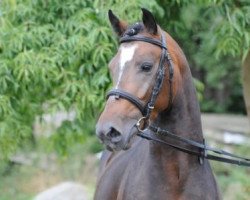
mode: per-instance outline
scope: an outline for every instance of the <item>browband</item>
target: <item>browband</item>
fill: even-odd
[[[131,36],[127,36],[127,35],[123,37],[119,40],[121,44],[122,43],[133,41],[141,41],[153,44],[158,46],[167,50],[167,48],[165,44],[163,44],[160,40],[156,39],[143,36],[137,36],[139,35]]]

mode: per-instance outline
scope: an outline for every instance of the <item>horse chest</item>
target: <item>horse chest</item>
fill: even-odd
[[[126,152],[116,157],[112,158],[113,159],[110,163],[103,167],[101,176],[100,176],[95,196],[95,200],[147,200],[176,199],[173,194],[171,186],[168,184],[165,176],[163,176],[163,172],[161,168],[156,165],[149,161],[145,151],[138,152],[134,151],[129,151],[131,152]]]
[[[174,171],[161,165],[159,160],[153,160],[150,157],[146,148],[136,148],[138,149],[130,148],[132,149],[113,156],[107,156],[103,163],[95,195],[95,200],[174,200],[199,199],[207,200],[219,198],[217,194],[215,185],[206,181],[209,174],[207,174],[202,170],[194,170],[188,173],[192,179],[188,178],[184,181],[178,181],[176,177],[172,177]]]

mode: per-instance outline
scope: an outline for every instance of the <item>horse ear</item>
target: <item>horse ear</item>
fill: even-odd
[[[110,11],[109,9],[108,13],[109,19],[111,24],[113,28],[113,29],[119,37],[123,35],[123,34],[127,28],[127,23],[124,22],[119,20],[119,18],[114,15],[111,9]]]
[[[153,35],[157,34],[157,25],[154,17],[152,13],[146,9],[145,8],[141,8],[143,14],[142,17],[143,23],[149,33]]]

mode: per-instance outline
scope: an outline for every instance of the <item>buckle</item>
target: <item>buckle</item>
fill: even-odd
[[[142,117],[137,121],[136,125],[137,129],[142,132],[143,131],[148,127],[149,121],[146,117]]]
[[[204,138],[203,140],[204,148],[201,152],[202,155],[198,157],[198,159],[201,166],[204,162],[204,160],[207,156],[206,142]]]
[[[154,109],[154,105],[151,105],[149,102],[148,107],[151,111],[152,110]]]
[[[120,95],[118,94],[116,94],[115,97],[116,100],[119,100],[120,99]]]

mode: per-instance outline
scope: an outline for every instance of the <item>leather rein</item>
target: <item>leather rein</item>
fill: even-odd
[[[166,39],[161,31],[161,40],[151,38],[143,36],[133,35],[125,35],[120,39],[120,43],[123,43],[135,41],[140,41],[152,44],[157,46],[161,48],[162,50],[155,83],[153,87],[152,93],[150,98],[146,105],[137,97],[121,89],[114,89],[110,90],[107,94],[107,99],[111,96],[115,96],[116,99],[123,98],[130,102],[138,108],[142,114],[143,117],[139,119],[135,126],[138,131],[137,136],[149,140],[165,145],[169,146],[180,151],[193,155],[197,156],[201,165],[204,161],[204,159],[213,160],[221,162],[240,165],[250,167],[250,159],[248,158],[241,157],[220,149],[210,147],[206,145],[205,140],[201,143],[179,136],[165,129],[161,129],[160,127],[156,127],[152,125],[148,125],[148,121],[151,113],[154,108],[156,100],[160,91],[162,87],[165,76],[165,61],[168,65],[169,79],[169,102],[167,110],[171,108],[173,98],[172,85],[173,75],[174,77],[173,63],[170,55],[167,48]],[[185,144],[185,146],[181,146],[165,140],[160,139],[158,136],[163,136],[170,139],[171,141],[175,141],[179,143]],[[144,127],[146,123],[148,126]],[[187,145],[190,147],[192,148],[188,148]]]

